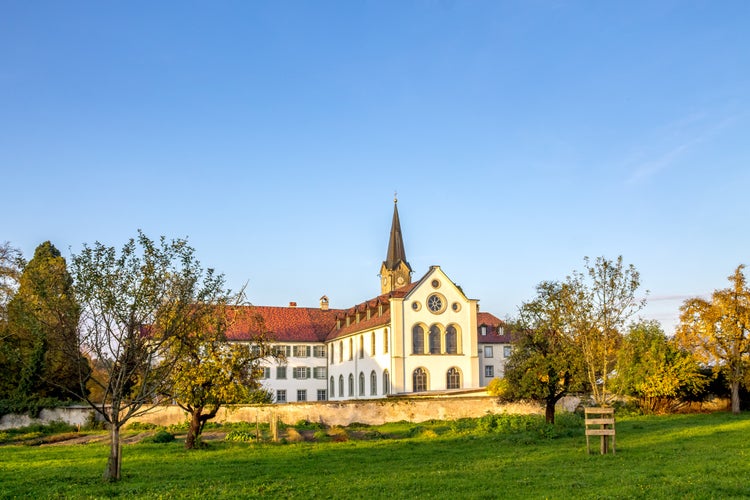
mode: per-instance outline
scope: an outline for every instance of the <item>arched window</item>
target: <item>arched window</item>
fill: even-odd
[[[429,344],[430,354],[440,354],[441,351],[440,330],[437,326],[433,325],[429,331]]]
[[[354,395],[354,378],[353,374],[349,374],[348,395],[351,397],[355,396]]]
[[[422,392],[427,390],[427,375],[426,371],[422,368],[417,368],[413,373],[413,392]]]
[[[389,374],[388,370],[384,370],[383,375],[383,393],[384,395],[388,395],[390,386],[389,379]]]
[[[371,331],[371,356],[373,356],[374,357],[376,353],[376,338],[374,330],[372,333]]]
[[[343,375],[340,375],[339,380],[339,397],[344,397],[344,379]]]
[[[365,395],[365,377],[363,372],[360,372],[359,377],[359,389],[358,393],[360,397]]]
[[[383,332],[383,341],[384,339],[383,345],[384,349],[383,353],[388,353],[389,346],[388,337],[388,330],[386,327]]]
[[[446,354],[458,354],[458,337],[456,328],[452,325],[449,325],[446,330],[445,340],[446,346]]]
[[[353,338],[350,337],[349,340],[349,360],[352,360],[353,358]]]
[[[330,397],[335,397],[335,381],[333,376],[331,376],[330,379],[330,388],[329,386]]]
[[[330,346],[330,364],[334,364],[335,362],[334,352],[335,348],[335,344],[332,343]]]
[[[362,335],[360,335],[359,342],[359,357],[360,359],[364,358],[364,336]]]
[[[446,385],[447,389],[459,389],[461,386],[461,381],[460,372],[454,366],[448,370],[447,374],[447,378]]]
[[[370,379],[370,395],[377,395],[377,376],[375,371],[374,370],[371,372]]]
[[[412,350],[413,354],[424,354],[424,329],[419,325],[415,325],[413,328],[413,346]]]
[[[339,344],[339,362],[341,363],[343,362],[344,348],[343,341],[340,341]]]

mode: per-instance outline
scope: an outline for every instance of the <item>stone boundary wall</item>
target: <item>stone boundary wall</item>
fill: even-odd
[[[289,403],[276,405],[234,406],[222,408],[213,421],[218,423],[231,422],[269,422],[275,414],[285,424],[293,424],[301,420],[343,426],[356,422],[372,425],[377,425],[389,422],[402,421],[419,422],[433,419],[442,420],[462,418],[475,418],[490,413],[543,414],[543,408],[537,405],[520,403],[502,404],[497,402],[497,397],[483,397],[386,399],[358,401]],[[186,421],[186,413],[177,406],[157,408],[136,420],[163,425],[179,424]]]
[[[72,425],[81,426],[85,425],[90,418],[94,411],[90,406],[71,406],[69,407],[61,407],[50,409],[42,409],[38,418],[33,418],[27,415],[11,414],[3,415],[0,419],[0,431],[10,429],[25,427],[37,424],[47,425],[53,422],[62,421]]]
[[[394,398],[340,402],[319,402],[289,403],[273,405],[248,405],[223,407],[212,422],[269,422],[274,414],[285,424],[293,424],[301,420],[343,426],[356,422],[374,425],[402,420],[417,422],[433,419],[441,420],[480,417],[488,413],[544,414],[542,406],[529,403],[499,403],[497,398],[489,396],[470,396],[472,397]],[[0,418],[0,430],[23,427],[34,424],[48,424],[57,420],[82,426],[93,417],[100,421],[101,417],[89,406],[72,406],[40,411],[39,418],[32,418],[26,415],[5,415]],[[187,419],[186,412],[177,406],[157,406],[141,417],[133,418],[129,422],[151,423],[164,426],[184,423]],[[559,409],[571,411],[577,402],[572,406],[564,405]]]

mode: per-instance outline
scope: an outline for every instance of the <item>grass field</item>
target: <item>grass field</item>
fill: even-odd
[[[487,420],[391,424],[366,429],[365,439],[336,442],[305,442],[282,444],[262,444],[219,441],[202,450],[185,451],[181,443],[125,445],[123,452],[123,481],[109,485],[100,480],[109,448],[103,444],[48,446],[0,446],[0,497],[69,498],[119,497],[156,498],[244,498],[251,497],[300,498],[745,498],[750,497],[750,415],[715,414],[617,417],[617,455],[587,455],[582,422],[570,414],[563,417],[555,431],[524,418],[502,417],[494,423]]]

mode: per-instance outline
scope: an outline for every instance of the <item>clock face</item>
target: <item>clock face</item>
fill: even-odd
[[[397,279],[397,284],[399,285],[403,285],[404,283],[404,278],[400,276]]]

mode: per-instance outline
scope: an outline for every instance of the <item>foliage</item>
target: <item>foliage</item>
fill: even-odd
[[[681,308],[680,325],[675,336],[680,345],[694,352],[703,363],[723,372],[730,386],[732,413],[740,413],[740,386],[746,382],[749,375],[748,368],[750,361],[750,293],[744,273],[744,266],[740,264],[729,278],[730,284],[728,288],[713,291],[710,301],[700,298],[687,299]]]
[[[28,426],[0,431],[0,444],[4,444],[27,440],[36,439],[46,436],[50,436],[62,433],[69,433],[75,431],[75,427],[67,423],[59,421],[55,421],[48,424],[35,424]]]
[[[674,342],[670,341],[656,321],[642,321],[631,325],[619,352],[616,373],[613,383],[614,390],[620,394],[637,397],[640,407],[647,412],[666,412],[672,410],[680,397],[700,392],[707,382],[707,378],[701,374],[697,360],[688,352],[679,348]]]
[[[585,273],[574,272],[566,280],[565,286],[570,290],[566,295],[566,310],[569,332],[582,353],[585,370],[592,396],[597,405],[607,405],[610,399],[608,381],[616,362],[616,356],[622,340],[622,332],[628,320],[645,305],[645,299],[639,300],[634,295],[640,284],[640,275],[633,265],[625,266],[621,255],[614,261],[599,256],[592,265],[589,259],[585,258]]]
[[[255,441],[256,437],[255,433],[243,430],[233,430],[225,435],[225,441],[242,442],[251,442]]]
[[[555,419],[555,404],[570,391],[581,388],[585,379],[580,352],[573,340],[567,333],[569,319],[567,315],[571,290],[568,286],[555,282],[543,282],[537,286],[537,299],[521,305],[519,323],[512,328],[513,351],[505,367],[506,390],[504,397],[509,400],[530,399],[545,402],[546,422],[553,424]]]
[[[247,402],[254,399],[268,402],[271,395],[260,386],[259,379],[261,375],[260,360],[272,355],[261,316],[257,314],[249,307],[235,307],[226,305],[228,294],[222,298],[217,297],[211,309],[207,310],[191,334],[171,344],[170,353],[176,360],[164,393],[191,415],[185,446],[189,449],[193,448],[207,421],[215,417],[222,405]],[[227,343],[226,332],[236,321],[248,326],[249,342],[237,343]]]
[[[508,391],[508,384],[506,379],[502,378],[493,378],[487,386],[488,395],[503,398],[505,397]]]
[[[18,398],[47,398],[69,399],[80,395],[81,379],[88,376],[88,363],[80,354],[76,337],[79,315],[79,307],[74,295],[72,279],[67,269],[66,261],[52,244],[48,241],[37,247],[33,257],[24,268],[20,276],[18,289],[8,304],[5,344],[7,380],[16,387],[14,396]]]
[[[141,442],[148,443],[169,443],[175,441],[175,436],[171,433],[162,429],[157,431],[154,435],[143,439]]]
[[[204,326],[206,314],[217,304],[224,302],[223,278],[210,269],[204,271],[195,257],[195,251],[182,239],[168,241],[163,237],[156,243],[139,231],[137,238],[129,240],[120,251],[97,242],[91,247],[85,245],[81,253],[72,257],[76,295],[82,306],[80,341],[81,350],[102,368],[91,373],[88,382],[101,388],[102,397],[98,402],[87,397],[87,402],[109,423],[111,434],[110,455],[104,478],[110,481],[120,480],[119,432],[121,427],[131,418],[149,410],[143,404],[157,402],[181,352],[172,348],[174,344],[193,335]]]
[[[9,242],[0,243],[0,326],[5,322],[8,303],[14,295],[18,285],[18,281],[25,264],[21,251],[16,248],[11,246]]]

